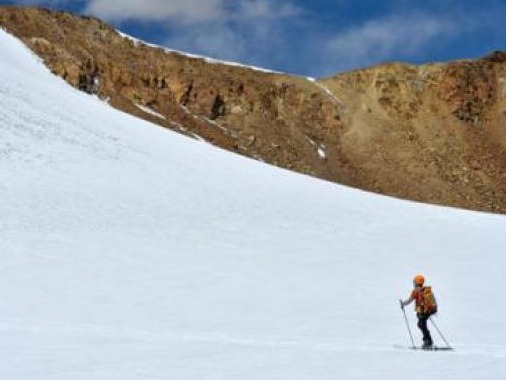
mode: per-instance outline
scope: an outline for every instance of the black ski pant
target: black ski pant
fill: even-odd
[[[430,332],[428,329],[427,324],[430,314],[424,313],[419,313],[417,314],[418,320],[417,326],[421,331],[423,335],[423,341],[432,344],[432,340]]]

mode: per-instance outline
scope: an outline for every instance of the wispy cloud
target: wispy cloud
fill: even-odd
[[[176,20],[180,22],[199,22],[219,19],[225,15],[225,0],[206,0],[202,1],[198,0],[122,0],[120,3],[116,0],[90,0],[85,12],[93,14],[110,21],[123,21],[127,20],[146,21]]]
[[[237,29],[228,26],[222,23],[219,24],[213,23],[211,24],[205,24],[189,28],[185,28],[183,33],[175,33],[165,39],[164,44],[168,47],[185,51],[194,52],[203,55],[220,59],[245,62],[253,57],[249,57],[248,49],[249,41],[240,34]]]
[[[18,1],[13,1],[13,3],[24,5],[40,5],[52,7],[56,7],[62,5],[67,4],[71,1],[69,0],[16,0]],[[84,3],[87,1],[85,0],[74,0],[74,3]]]
[[[123,0],[120,7],[116,0],[90,0],[84,12],[118,23],[125,21],[147,24],[155,21],[159,28],[165,31],[167,37],[158,39],[168,47],[221,59],[238,61],[274,69],[283,69],[277,63],[287,55],[283,48],[289,41],[292,36],[286,29],[304,15],[303,8],[296,6],[294,1],[284,0]]]
[[[297,16],[303,13],[302,8],[298,7],[293,4],[286,1],[258,0],[247,0],[245,1],[237,2],[236,7],[236,14],[241,19],[280,19],[290,17]]]
[[[226,19],[209,22],[204,22],[182,25],[167,29],[167,38],[163,41],[166,46],[177,49],[209,56],[215,58],[236,61],[272,69],[283,70],[283,63],[287,58],[287,48],[290,43],[291,36],[286,30],[287,24],[279,22],[279,17],[296,17],[297,11],[291,8],[284,9],[274,15],[270,12],[271,8],[257,8],[253,11],[247,12],[243,9],[235,9]]]
[[[122,0],[120,6],[117,0],[90,0],[85,11],[111,21],[126,21],[130,20],[141,21],[171,21],[180,24],[196,24],[206,22],[221,22],[233,20],[245,20],[259,18],[277,18],[290,16],[297,12],[298,8],[285,1],[263,0],[243,0],[239,2],[232,0]]]
[[[357,67],[392,59],[391,57],[398,56],[405,57],[415,55],[425,50],[432,44],[453,38],[460,30],[457,22],[441,18],[437,16],[418,13],[408,15],[395,15],[382,19],[369,21],[361,25],[346,30],[328,39],[324,47],[323,52],[326,62],[336,68],[344,69]]]

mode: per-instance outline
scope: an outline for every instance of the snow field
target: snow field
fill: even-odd
[[[503,300],[505,217],[418,204],[375,195],[274,168],[181,136],[120,112],[55,78],[18,40],[0,30],[0,254],[0,379],[393,379],[453,379],[500,378],[506,375],[506,307]],[[397,299],[409,295],[412,275],[423,272],[436,293],[441,311],[435,321],[458,351],[449,353],[394,350],[393,344],[410,344]],[[412,331],[419,341],[413,313],[408,310]],[[432,327],[435,341],[442,343]],[[419,370],[422,358],[426,371]]]

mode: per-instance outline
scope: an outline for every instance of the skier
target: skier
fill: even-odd
[[[437,305],[430,286],[424,287],[425,280],[424,276],[419,274],[414,277],[413,282],[414,288],[409,298],[405,300],[400,300],[401,309],[415,301],[415,308],[418,320],[417,326],[421,331],[423,335],[423,342],[422,349],[431,349],[433,345],[433,340],[427,326],[427,322],[431,315],[437,312]]]

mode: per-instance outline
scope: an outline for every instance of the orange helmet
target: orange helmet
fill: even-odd
[[[422,286],[424,284],[425,280],[424,276],[420,274],[419,274],[415,276],[413,280],[413,283],[416,285]]]

